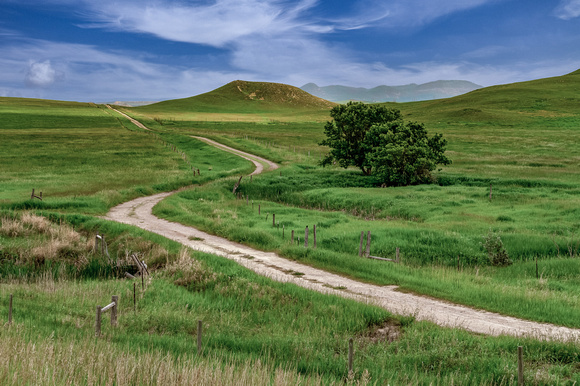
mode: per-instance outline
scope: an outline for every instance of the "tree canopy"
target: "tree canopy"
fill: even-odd
[[[447,141],[439,134],[429,137],[423,124],[415,122],[404,122],[400,111],[377,105],[350,102],[347,104],[334,107],[330,114],[333,120],[326,123],[324,132],[327,138],[319,144],[330,147],[330,152],[321,162],[323,166],[338,163],[341,167],[357,166],[366,175],[374,174],[385,184],[391,186],[409,185],[429,182],[433,179],[431,173],[439,165],[446,165],[452,163],[444,154]]]

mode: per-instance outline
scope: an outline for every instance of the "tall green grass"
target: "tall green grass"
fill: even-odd
[[[579,375],[575,366],[580,356],[578,346],[573,343],[541,342],[531,339],[485,337],[463,331],[437,327],[425,322],[416,322],[411,318],[394,318],[383,310],[340,298],[315,293],[287,284],[276,283],[256,275],[232,262],[210,255],[194,254],[196,268],[206,273],[207,286],[188,288],[173,283],[177,276],[160,272],[148,281],[146,291],[138,294],[137,312],[132,311],[132,282],[123,280],[70,282],[45,278],[30,284],[2,284],[0,295],[4,306],[9,293],[14,294],[14,325],[0,329],[3,341],[11,341],[21,347],[15,339],[34,342],[41,347],[49,342],[68,345],[70,351],[83,350],[100,356],[105,352],[101,342],[107,342],[108,350],[139,365],[162,352],[168,362],[184,360],[202,364],[219,357],[219,362],[240,370],[258,361],[272,372],[282,370],[327,383],[347,382],[405,384],[496,384],[515,384],[517,371],[516,351],[519,344],[524,347],[526,381],[545,385],[578,380]],[[102,331],[104,338],[94,341],[94,307],[108,302],[112,294],[120,295],[119,327],[111,328],[105,315]],[[19,349],[7,353],[12,376],[29,377]],[[347,372],[348,339],[352,336],[355,344],[354,375]],[[196,357],[196,320],[203,320],[203,353]],[[109,362],[105,375],[123,366]],[[84,367],[90,358],[79,353],[79,366]],[[164,372],[178,371],[181,366],[174,370],[164,367]],[[162,377],[161,373],[152,373],[152,377]],[[78,349],[72,342],[80,342]]]
[[[175,189],[192,184],[201,183],[228,175],[249,172],[253,167],[251,163],[190,138],[172,134],[161,137],[145,132],[103,106],[88,104],[0,98],[1,135],[0,154],[0,208],[20,210],[24,209],[61,210],[72,212],[103,214],[112,206],[136,196]],[[37,194],[43,192],[43,201],[30,199],[33,188]],[[200,169],[200,175],[194,175],[191,168]]]
[[[285,256],[323,269],[381,285],[398,284],[404,289],[468,305],[534,320],[577,327],[580,314],[577,275],[562,276],[554,272],[578,271],[579,259],[570,259],[567,246],[577,247],[578,235],[573,232],[577,220],[573,213],[567,218],[559,214],[567,211],[568,202],[560,201],[558,194],[537,203],[539,207],[545,207],[541,216],[529,218],[529,211],[510,210],[509,215],[498,219],[502,209],[513,208],[525,193],[519,187],[513,188],[518,194],[502,194],[503,187],[498,188],[496,202],[489,203],[485,188],[456,186],[450,187],[429,186],[407,188],[405,196],[397,197],[405,191],[376,189],[376,193],[358,188],[326,188],[315,203],[301,198],[319,192],[321,188],[309,190],[308,180],[315,186],[324,185],[325,170],[319,176],[316,170],[307,167],[310,178],[300,175],[294,180],[290,169],[282,169],[282,178],[274,172],[245,182],[239,188],[244,195],[249,193],[249,200],[236,200],[231,193],[234,179],[221,181],[172,196],[156,206],[153,211],[159,216],[195,226],[214,234],[261,249],[275,251]],[[494,268],[489,266],[488,258],[481,244],[490,227],[504,232],[501,236],[508,251],[517,264],[509,268]],[[394,258],[397,246],[401,250],[403,265],[358,258],[361,231],[372,232],[371,255]],[[317,226],[317,250],[304,248],[304,230],[308,225],[311,233],[313,224]],[[396,201],[410,202],[408,195],[415,195],[416,208],[405,207]],[[287,195],[275,193],[281,185],[295,188]],[[477,217],[489,219],[474,227],[472,219]],[[563,205],[553,220],[549,217],[557,205]],[[538,217],[546,220],[546,227],[537,226]],[[536,276],[534,258],[539,258],[538,280]],[[531,194],[530,201],[540,201],[535,190]],[[290,234],[295,231],[295,243],[291,245]],[[296,207],[300,203],[319,210]],[[272,214],[276,215],[276,227],[272,223]],[[461,272],[456,273],[458,258]],[[280,202],[265,201],[262,197]],[[556,271],[547,271],[549,265]]]

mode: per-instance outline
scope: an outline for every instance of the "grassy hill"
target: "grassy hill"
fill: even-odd
[[[580,160],[573,144],[580,143],[580,113],[578,106],[580,99],[580,70],[567,75],[556,77],[484,88],[457,97],[441,100],[399,104],[389,103],[384,105],[400,109],[406,119],[424,122],[431,131],[443,133],[449,144],[449,154],[453,160],[453,165],[445,169],[451,173],[474,177],[520,179],[543,181],[549,180],[574,183],[578,180]]]
[[[165,101],[133,109],[136,113],[167,119],[202,121],[236,121],[267,122],[272,120],[285,121],[315,121],[323,119],[328,116],[328,111],[336,104],[313,96],[298,88],[284,84],[261,82],[251,82],[236,80],[210,92],[188,98]]]
[[[530,81],[494,86],[475,90],[466,94],[442,100],[427,101],[398,104],[387,104],[399,108],[409,116],[424,122],[433,123],[443,120],[453,123],[472,122],[484,122],[517,124],[537,118],[573,117],[579,115],[578,106],[580,99],[580,70],[561,76]]]

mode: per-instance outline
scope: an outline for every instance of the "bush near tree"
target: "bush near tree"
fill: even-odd
[[[352,102],[334,107],[330,114],[333,120],[326,123],[324,132],[327,138],[319,144],[330,148],[330,153],[320,162],[324,166],[337,163],[342,167],[357,166],[366,175],[375,174],[383,184],[390,186],[400,186],[432,182],[432,172],[439,165],[446,165],[452,163],[444,154],[447,142],[440,133],[428,138],[424,124],[404,121],[399,110],[387,108],[383,106]]]

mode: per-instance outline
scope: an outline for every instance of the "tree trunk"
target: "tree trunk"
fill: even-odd
[[[366,167],[361,167],[361,171],[362,170],[364,175],[368,176],[371,175],[372,169],[372,167],[364,168]]]

